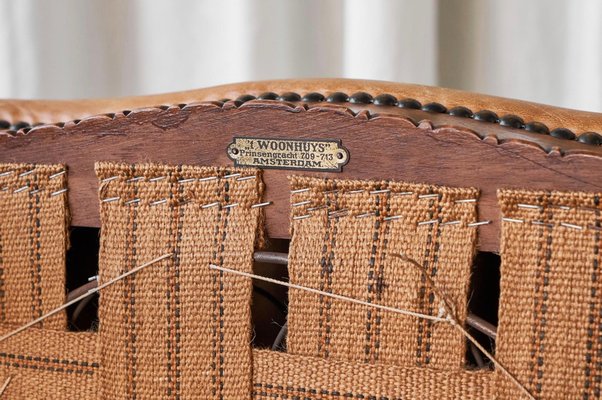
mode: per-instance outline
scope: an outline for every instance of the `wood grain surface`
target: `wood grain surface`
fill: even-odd
[[[0,136],[0,162],[63,163],[68,166],[69,198],[73,226],[99,226],[98,184],[94,171],[95,161],[150,162],[207,165],[233,165],[226,153],[226,148],[234,136],[250,136],[272,138],[340,139],[350,153],[350,160],[341,173],[324,173],[308,171],[265,170],[266,198],[274,203],[266,208],[267,228],[269,237],[284,238],[289,237],[289,192],[287,175],[300,174],[341,178],[401,180],[452,186],[472,186],[480,189],[479,218],[493,223],[479,228],[479,248],[484,251],[499,251],[500,214],[495,192],[499,188],[524,188],[553,190],[602,191],[600,169],[602,153],[599,147],[457,117],[420,111],[369,105],[307,105],[270,101],[251,101],[238,106],[234,103],[197,103],[179,107],[138,109],[124,114],[94,116],[77,122],[67,122],[64,127],[49,125],[36,127],[27,133]]]

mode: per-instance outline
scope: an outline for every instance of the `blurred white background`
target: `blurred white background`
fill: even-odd
[[[299,77],[343,77],[408,82],[449,87],[594,111],[602,111],[602,1],[597,0],[197,0],[0,0],[0,98],[72,98],[134,95],[183,90],[239,81]]]

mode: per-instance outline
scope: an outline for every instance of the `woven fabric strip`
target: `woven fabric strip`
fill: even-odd
[[[28,400],[73,399],[92,400],[99,399],[99,372],[100,350],[97,334],[84,332],[79,333],[41,329],[29,329],[8,339],[0,344],[0,387],[10,376],[10,381],[5,391],[0,398],[15,400]],[[17,326],[2,324],[0,330],[2,335],[14,329]]]
[[[317,357],[301,356],[265,350],[253,350],[253,399],[301,399],[324,400],[359,399],[395,400],[401,399],[486,400],[495,399],[495,375],[490,371],[442,370],[425,367],[406,367],[346,362],[327,360]]]
[[[502,190],[498,194],[503,215],[506,219],[502,226],[502,265],[501,292],[496,355],[538,399],[574,398],[599,398],[602,379],[602,287],[600,277],[601,218],[600,194]],[[516,388],[501,376],[499,389],[507,393],[507,398],[519,397]]]
[[[103,395],[108,399],[190,398],[195,399],[250,399],[251,387],[250,311],[251,283],[249,279],[208,269],[210,264],[251,272],[254,246],[259,226],[261,209],[250,206],[260,202],[263,188],[259,171],[206,167],[143,165],[129,165],[101,163],[96,166],[101,185],[101,222],[100,281],[105,281],[164,254],[173,253],[172,257],[135,274],[104,290],[100,297],[100,330],[103,353]]]
[[[475,228],[466,225],[476,221],[476,199],[478,192],[474,189],[457,189],[405,183],[329,180],[293,176],[291,180],[292,198],[292,237],[289,261],[290,278],[293,283],[366,301],[437,316],[441,309],[426,275],[455,303],[458,320],[464,321],[467,310],[467,293],[476,237]],[[345,361],[378,362],[402,366],[429,365],[440,368],[460,368],[464,365],[465,339],[449,325],[391,313],[302,291],[292,290],[289,295],[289,318],[288,351],[293,354],[324,357]],[[398,252],[417,261],[423,268],[418,268],[393,256]]]
[[[0,322],[22,324],[30,321],[61,305],[65,300],[65,253],[68,242],[68,219],[66,189],[66,176],[63,165],[0,164]],[[66,316],[64,312],[51,316],[37,326],[55,329],[64,329],[66,325]]]

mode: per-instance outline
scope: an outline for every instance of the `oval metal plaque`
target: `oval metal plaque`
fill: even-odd
[[[349,161],[349,151],[343,147],[340,140],[334,139],[289,139],[245,137],[234,137],[232,142],[227,149],[227,154],[234,162],[235,166],[241,166],[265,168],[286,169],[314,170],[336,172],[342,171],[342,167]]]

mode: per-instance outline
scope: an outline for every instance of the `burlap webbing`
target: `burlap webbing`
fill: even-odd
[[[261,210],[250,206],[261,201],[263,186],[259,171],[238,169],[188,166],[130,165],[99,163],[96,168],[101,182],[101,223],[100,282],[106,281],[136,266],[167,253],[174,253],[173,257],[150,267],[104,290],[100,297],[100,332],[103,351],[103,396],[108,399],[190,398],[203,399],[245,399],[251,396],[250,300],[251,296],[251,281],[247,278],[210,270],[209,265],[214,264],[248,272],[252,271],[253,252]]]
[[[292,193],[292,236],[289,260],[289,270],[291,282],[321,290],[376,303],[437,316],[440,307],[425,276],[415,267],[392,256],[396,252],[417,260],[440,289],[455,303],[458,320],[463,321],[466,315],[469,278],[476,237],[475,229],[466,225],[476,221],[476,201],[461,201],[475,199],[478,194],[476,189],[449,188],[406,183],[330,180],[299,177],[290,179]],[[377,362],[405,366],[425,365],[440,368],[460,368],[464,365],[465,338],[449,325],[386,312],[297,290],[290,290],[289,295],[289,317],[288,350],[291,354],[315,356],[346,361]]]
[[[537,192],[513,190],[501,190],[498,195],[504,217],[518,220],[502,222],[502,250],[501,291],[497,345],[497,356],[538,399],[583,398],[599,398],[602,378],[602,287],[600,277],[601,218],[600,194],[584,193]],[[506,394],[506,398],[517,398],[519,391],[506,379],[500,376],[500,392]]]
[[[318,357],[294,355],[266,350],[253,350],[253,399],[301,399],[324,400],[361,399],[393,400],[398,399],[438,399],[487,400],[494,399],[496,392],[494,374],[490,371],[444,370],[425,367],[407,367],[328,360]]]
[[[68,242],[68,229],[67,194],[61,190],[66,189],[66,174],[58,174],[65,169],[62,165],[0,164],[0,322],[19,324],[28,322],[61,305],[65,300],[65,253]],[[38,326],[55,329],[64,329],[66,325],[66,317],[64,311],[43,321]]]
[[[28,329],[0,343],[0,386],[4,384],[8,377],[13,378],[0,398],[14,400],[35,400],[73,399],[90,400],[99,399],[100,365],[100,350],[98,336],[94,333],[82,332],[78,333],[43,329]],[[16,328],[18,326],[2,324],[0,328],[0,336]]]

